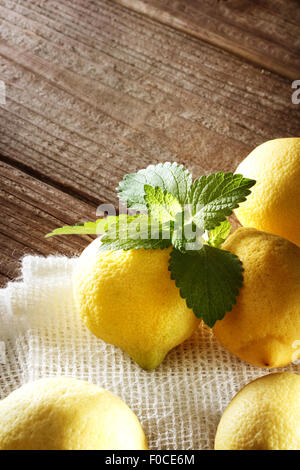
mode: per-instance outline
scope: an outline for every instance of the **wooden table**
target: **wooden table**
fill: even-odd
[[[20,257],[25,253],[75,255],[86,245],[89,237],[75,236],[45,239],[44,235],[55,227],[96,218],[95,209],[102,202],[117,204],[115,187],[123,175],[159,161],[178,161],[186,165],[196,176],[218,170],[233,170],[252,148],[266,140],[282,136],[300,136],[300,105],[291,103],[292,81],[300,78],[300,2],[296,0],[71,0],[0,0],[0,77],[6,88],[6,104],[1,103],[0,124],[0,244],[0,280],[3,285],[18,274]]]

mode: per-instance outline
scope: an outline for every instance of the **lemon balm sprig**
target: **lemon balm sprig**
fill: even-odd
[[[149,166],[145,169],[125,176],[117,189],[119,198],[129,209],[141,212],[135,215],[122,214],[91,222],[58,228],[46,236],[73,234],[101,234],[101,250],[164,249],[172,246],[169,262],[169,271],[188,307],[192,309],[195,315],[211,327],[229,311],[235,303],[243,282],[243,267],[238,257],[231,253],[220,248],[230,232],[231,226],[227,218],[248,196],[255,181],[238,174],[220,172],[199,178],[193,181],[190,172],[181,165],[167,162]],[[203,237],[208,233],[208,241]]]

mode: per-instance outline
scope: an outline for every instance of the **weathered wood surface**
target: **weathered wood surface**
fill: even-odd
[[[82,247],[82,242],[87,243],[92,237],[84,236],[82,241],[76,236],[45,239],[44,235],[53,229],[66,223],[71,224],[76,220],[84,220],[96,217],[94,209],[85,203],[17,169],[0,161],[0,212],[1,216],[0,239],[1,248],[0,269],[2,280],[11,279],[16,275],[18,268],[18,261],[25,253],[40,254],[66,254],[70,256],[77,254]]]
[[[79,252],[88,241],[80,237],[44,239],[43,235],[56,226],[94,218],[97,205],[103,202],[117,203],[115,188],[123,175],[159,161],[181,161],[197,176],[213,171],[234,169],[253,147],[268,139],[299,134],[300,107],[291,103],[291,83],[289,79],[261,68],[225,50],[108,0],[75,0],[71,2],[58,0],[0,0],[0,79],[6,83],[7,101],[1,106],[0,121],[1,230],[0,283],[16,274],[19,257],[25,252],[74,254]]]
[[[300,2],[296,0],[117,0],[118,3],[133,9],[161,22],[193,35],[212,44],[222,48],[275,72],[292,79],[298,79],[300,75]]]

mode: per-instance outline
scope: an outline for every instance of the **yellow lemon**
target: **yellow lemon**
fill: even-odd
[[[101,241],[97,238],[81,256],[74,283],[77,302],[83,320],[92,333],[106,342],[119,347],[129,354],[141,367],[151,370],[158,366],[170,350],[190,337],[199,323],[192,310],[187,307],[168,271],[169,249],[159,250],[138,250],[97,252]]]
[[[39,380],[25,385],[13,392],[0,402],[0,450],[144,450],[148,448],[144,433],[137,418],[124,402],[111,393],[92,384],[79,380],[63,377]]]
[[[256,148],[241,162],[236,171],[246,177],[257,180],[257,182],[247,199],[235,212],[242,225],[252,227],[279,235],[300,246],[300,188],[299,184],[300,178],[300,138],[282,138],[265,142]]]
[[[271,374],[258,379],[245,386],[234,398],[225,411],[218,426],[215,441],[215,450],[300,450],[300,376],[296,374],[286,373]]]
[[[237,255],[243,263],[244,271],[244,283],[237,298],[237,302],[232,311],[227,313],[223,320],[216,322],[214,329],[215,336],[225,348],[243,360],[253,365],[270,368],[283,366],[297,359],[297,348],[299,351],[300,329],[300,248],[288,241],[276,235],[250,228],[239,228],[224,243],[223,248]]]

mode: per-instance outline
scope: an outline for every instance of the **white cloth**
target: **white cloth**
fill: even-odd
[[[213,449],[216,428],[222,413],[235,394],[248,382],[270,372],[263,369],[252,367],[240,361],[218,345],[209,329],[202,326],[192,338],[173,350],[156,370],[149,372],[143,370],[119,349],[105,343],[91,334],[82,323],[74,306],[72,291],[72,271],[77,260],[51,256],[47,258],[27,256],[23,259],[21,280],[8,284],[7,288],[0,290],[0,399],[24,383],[48,376],[64,375],[86,380],[104,387],[122,398],[139,417],[149,441],[150,449]],[[300,371],[300,365],[293,364],[283,370]]]

